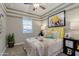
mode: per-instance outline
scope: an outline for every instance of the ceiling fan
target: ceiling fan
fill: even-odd
[[[42,6],[38,3],[25,3],[23,4],[29,5],[33,5],[33,11],[34,11],[39,8],[43,9],[44,11],[46,8]]]

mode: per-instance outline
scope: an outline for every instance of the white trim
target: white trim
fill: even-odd
[[[49,12],[43,16],[40,16],[43,18],[48,17],[50,15],[56,14],[57,12],[62,11],[69,7],[73,5],[74,4],[63,4],[63,5],[57,8],[56,9]]]
[[[2,52],[1,55],[2,57],[6,49],[6,47],[5,47]]]
[[[21,45],[25,43],[23,42],[18,42],[20,43],[16,43],[13,45]]]
[[[52,11],[55,11],[59,9],[63,9],[61,8],[64,7],[70,4],[63,4],[62,2],[62,6],[59,7],[54,10],[51,11],[42,15],[37,15],[29,14],[25,12],[13,9],[9,8],[6,8],[7,14],[7,15],[11,15],[12,17],[12,14],[18,15],[21,16],[19,15],[23,16],[26,15],[27,16],[31,16],[35,18],[40,18],[40,19],[44,18],[44,17],[49,15]],[[13,15],[13,16],[14,16],[15,15]]]
[[[18,17],[19,18],[26,17],[28,15],[23,15],[25,16],[21,15],[12,13],[7,12],[7,16],[12,17]],[[36,17],[29,16],[33,19],[39,20],[38,19],[41,21],[43,19]]]
[[[3,10],[6,15],[6,7],[2,2],[0,5],[2,10]]]
[[[67,7],[60,10],[59,10],[56,12],[65,10],[67,11],[70,11],[79,7],[79,4],[73,4],[69,6],[65,6]],[[48,15],[49,15],[49,16],[57,13],[53,11],[49,13],[52,13],[50,14],[49,14],[46,16],[46,15],[41,18],[44,20],[48,19]]]
[[[42,17],[43,20],[46,20],[48,17],[48,15],[52,15],[57,13],[59,11],[63,11],[64,10],[69,11],[73,9],[75,9],[79,7],[79,4],[75,4],[71,3],[73,4],[64,4],[63,7],[58,8],[50,12],[43,16]]]
[[[39,16],[30,14],[19,11],[14,10],[6,8],[8,9],[6,9],[7,13],[8,14],[12,14],[24,16],[29,16],[35,18],[42,18]]]
[[[0,6],[4,13],[6,14],[6,8],[3,3],[0,3]],[[6,49],[6,45],[3,49],[3,50],[0,55],[0,56],[4,56],[3,55]]]

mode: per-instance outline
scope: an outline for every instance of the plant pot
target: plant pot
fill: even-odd
[[[9,42],[8,45],[9,49],[10,48],[14,47],[14,43],[13,42]]]

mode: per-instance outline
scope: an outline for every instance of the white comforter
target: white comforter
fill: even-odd
[[[53,39],[55,40],[51,40],[48,44],[48,55],[52,56],[50,55],[56,55],[61,52],[61,51],[63,47],[63,40],[61,39]]]
[[[28,38],[28,39],[26,39],[26,43],[27,43],[27,45],[25,44],[26,50],[27,50],[27,55],[29,55],[29,56],[35,56],[35,55],[38,55],[41,56],[44,55],[44,44],[36,39],[34,38]],[[28,50],[27,50],[28,47]],[[27,47],[27,46],[29,46]]]
[[[28,56],[29,55],[30,56],[34,56],[39,55],[40,56],[49,55],[53,55],[54,54],[61,49],[62,49],[62,44],[63,46],[62,42],[63,44],[62,39],[51,39],[43,38],[43,42],[40,42],[38,39],[34,38],[28,38],[30,39],[26,39],[26,41],[27,45],[25,43],[25,47],[26,46],[28,45],[28,50],[27,47],[26,48]]]

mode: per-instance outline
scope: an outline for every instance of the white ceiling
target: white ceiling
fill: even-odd
[[[5,6],[10,9],[21,11],[30,13],[41,16],[42,15],[48,12],[53,9],[54,9],[58,6],[62,4],[60,3],[47,3],[39,4],[45,7],[47,9],[43,10],[40,8],[39,8],[34,11],[33,10],[33,5],[26,5],[23,3],[6,3]]]

